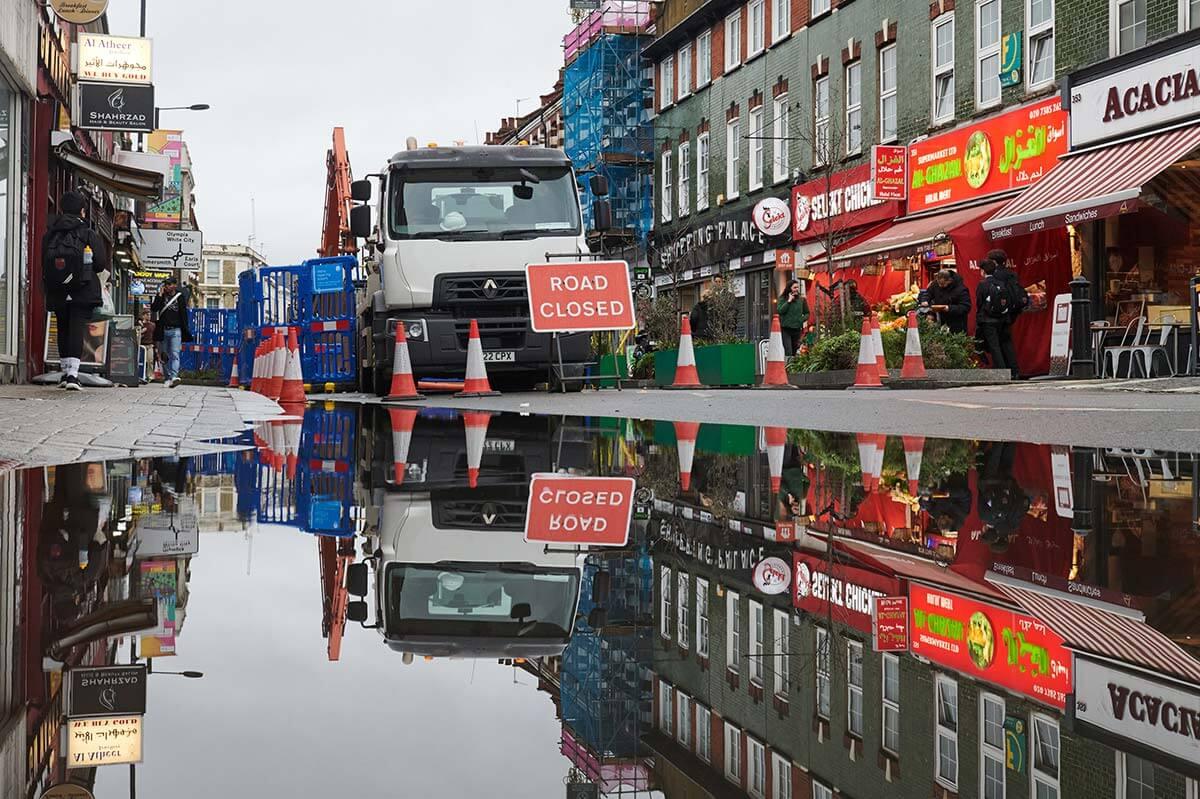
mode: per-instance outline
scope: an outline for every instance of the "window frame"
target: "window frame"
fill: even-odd
[[[955,106],[956,102],[956,48],[954,32],[955,18],[953,11],[947,11],[930,22],[931,40],[931,96],[930,119],[932,126],[954,121],[956,114]],[[937,35],[942,26],[950,26],[950,58],[947,66],[939,68],[937,60]],[[939,78],[949,74],[950,90],[949,114],[939,117],[937,111],[938,94],[937,90]]]
[[[676,727],[675,736],[680,745],[689,750],[691,749],[691,725],[692,719],[688,709],[692,701],[690,696],[682,692],[677,692],[675,699]]]
[[[724,774],[726,779],[740,785],[742,771],[740,738],[742,734],[741,730],[728,722],[724,722]]]
[[[696,745],[694,750],[700,759],[707,763],[711,763],[711,710],[706,706],[698,702],[692,702],[695,709]],[[701,739],[703,739],[704,747],[700,747]],[[701,717],[703,713],[704,724],[701,724]]]
[[[765,170],[765,160],[763,120],[763,106],[761,105],[749,111],[749,148],[748,190],[752,192],[762,188],[764,184]]]
[[[899,758],[900,730],[900,658],[893,653],[883,653],[881,659],[881,748],[886,752]],[[896,695],[893,699],[888,697],[888,664],[894,664],[896,676]],[[889,710],[895,714],[895,747],[888,746],[887,719]]]
[[[750,60],[765,51],[767,46],[766,31],[767,11],[765,0],[750,0],[746,7],[747,11],[746,18],[747,30],[746,61]],[[758,41],[754,41],[755,31],[754,16],[757,11],[758,19]]]
[[[846,65],[844,69],[845,147],[846,157],[861,154],[863,142],[862,129],[862,63],[860,59]],[[853,132],[852,117],[857,114],[858,124],[858,139],[855,146],[851,147],[851,136]],[[857,102],[852,103],[851,80],[852,73],[857,87]]]
[[[664,58],[659,64],[660,96],[660,109],[666,109],[675,104],[676,96],[674,73],[674,64],[675,54],[673,53]]]
[[[831,11],[831,0],[810,0],[810,20]]]
[[[671,579],[672,571],[670,565],[660,565],[659,585],[660,589],[660,637],[670,640],[672,636],[672,624],[670,610],[674,586]]]
[[[898,55],[897,44],[895,42],[878,49],[878,63],[879,79],[878,84],[879,106],[878,112],[879,122],[879,139],[881,143],[894,142],[898,140]],[[884,89],[884,62],[886,53],[891,53],[893,65],[892,89]],[[893,131],[890,136],[886,134],[884,104],[887,99],[892,99],[894,103],[893,114]]]
[[[1146,3],[1146,16],[1143,22],[1143,26],[1146,30],[1146,40],[1139,45],[1135,43],[1130,51],[1122,51],[1120,45],[1120,7],[1126,3],[1135,3],[1139,0],[1109,0],[1109,19],[1110,57],[1120,56],[1124,52],[1130,52],[1144,46],[1148,43],[1148,22],[1149,12],[1148,3]],[[1136,30],[1137,24],[1135,19],[1134,27]]]
[[[677,155],[678,164],[677,169],[678,181],[676,190],[677,196],[677,211],[680,218],[688,216],[691,211],[690,184],[691,180],[690,149],[690,142],[686,141],[679,144]]]
[[[792,784],[791,761],[776,751],[771,752],[771,777],[772,799],[792,799]]]
[[[1004,735],[1004,720],[1006,713],[1006,704],[1003,696],[987,691],[980,691],[979,696],[978,728],[979,748],[979,796],[983,799],[987,798],[987,763],[990,758],[1000,765],[1000,792],[999,799],[1006,797],[1007,781],[1006,774],[1007,768]],[[989,743],[986,738],[987,726],[987,707],[989,703],[1000,706],[1000,733],[1001,739],[999,747]]]
[[[1000,83],[1001,52],[1003,36],[1002,0],[980,0],[974,4],[974,42],[975,46],[974,77],[974,97],[976,110],[980,110],[992,108],[1002,103],[1003,88]],[[983,46],[980,38],[983,5],[996,3],[997,37],[995,43]],[[997,66],[994,77],[996,92],[995,99],[987,101],[983,100],[984,75],[981,65],[985,60],[995,58]]]
[[[1055,59],[1056,35],[1055,26],[1056,0],[1044,0],[1050,4],[1050,13],[1048,22],[1043,22],[1036,26],[1031,23],[1033,0],[1025,0],[1025,16],[1026,24],[1025,39],[1027,51],[1025,55],[1026,85],[1026,91],[1030,92],[1053,84],[1055,80]],[[1034,40],[1049,36],[1051,55],[1050,61],[1051,65],[1050,76],[1042,81],[1034,82]],[[1190,0],[1180,0],[1185,4]]]
[[[774,183],[780,183],[787,180],[790,175],[790,109],[786,92],[773,100],[772,133],[773,141],[772,160],[772,174]]]
[[[1049,790],[1053,790],[1055,799],[1061,797],[1061,762],[1062,758],[1061,739],[1061,728],[1058,720],[1044,713],[1032,712],[1030,719],[1030,799],[1036,799],[1039,781]],[[1040,737],[1039,722],[1043,722],[1054,730],[1055,740],[1055,753],[1057,774],[1051,774],[1039,768],[1039,749],[1038,745]]]
[[[204,283],[207,285],[220,285],[223,281],[223,264],[221,259],[205,258]],[[212,268],[215,263],[216,267],[216,273],[214,277]]]
[[[697,615],[696,631],[697,635],[696,652],[699,656],[706,658],[709,656],[709,640],[710,634],[708,613],[709,609],[709,601],[708,592],[709,584],[708,580],[697,576],[695,582],[695,586],[697,606]],[[703,634],[700,632],[703,627]]]
[[[768,787],[767,772],[767,755],[765,745],[746,733],[747,747],[747,791],[749,795],[758,799],[765,799]],[[756,772],[761,781],[761,789],[755,786]]]
[[[675,95],[677,101],[684,99],[692,93],[693,72],[692,67],[692,45],[690,41],[681,47],[676,54],[678,69],[676,78]],[[685,67],[686,69],[686,81],[685,78]]]
[[[685,649],[690,648],[689,608],[690,602],[690,578],[686,572],[680,571],[676,575],[676,621],[677,643]],[[681,216],[684,215],[681,208]]]
[[[792,0],[771,0],[772,28],[772,45],[776,44],[791,35],[790,21]]]
[[[831,715],[831,671],[832,637],[830,631],[821,625],[814,625],[815,635],[815,643],[814,654],[815,666],[814,670],[816,691],[815,695],[816,713],[818,717],[828,721]],[[824,685],[825,705],[822,709],[822,685]]]
[[[1129,771],[1129,761],[1132,759],[1149,766],[1153,784],[1147,785],[1144,781],[1138,780],[1140,785],[1148,787],[1153,797],[1157,797],[1157,788],[1155,784],[1156,766],[1152,761],[1119,750],[1115,752],[1116,766],[1115,795],[1116,799],[1131,799],[1131,794],[1128,789],[1130,776]],[[1139,791],[1136,799],[1140,799],[1144,791]]]
[[[661,163],[660,173],[661,183],[660,187],[661,205],[660,213],[661,221],[665,223],[671,222],[673,218],[672,167],[673,152],[670,147],[662,151],[660,165]]]
[[[814,779],[812,782],[812,795],[813,799],[833,799],[834,796],[832,788]]]
[[[764,654],[765,616],[763,605],[755,600],[748,600],[748,620],[751,635],[748,659],[750,680],[761,687],[764,682],[763,677],[764,673],[763,662]]]
[[[695,39],[696,67],[694,71],[695,89],[697,90],[710,84],[712,80],[712,30],[705,30]],[[699,80],[703,73],[704,79]],[[700,69],[703,63],[703,71]],[[704,43],[702,48],[700,42]]]
[[[728,74],[742,65],[743,61],[741,50],[741,8],[725,17],[723,64],[724,68],[723,74]]]
[[[740,596],[737,592],[726,589],[726,669],[736,673],[740,671],[741,661],[740,649],[741,645]]]
[[[772,655],[774,695],[788,702],[788,685],[790,677],[790,614],[784,609],[775,608],[772,615],[773,619],[773,651]]]
[[[813,166],[825,166],[829,161],[831,156],[830,137],[831,109],[830,78],[828,74],[817,78],[813,82]],[[820,110],[823,96],[824,114]]]
[[[726,123],[726,187],[725,196],[727,202],[740,197],[740,148],[741,134],[740,117],[736,117]]]
[[[935,772],[935,782],[957,793],[961,760],[958,743],[958,728],[961,723],[961,714],[959,704],[959,686],[956,680],[939,671],[935,678],[935,756],[934,760]],[[955,725],[953,729],[943,726],[941,718],[942,698],[941,693],[943,684],[952,686],[954,691]],[[941,772],[941,761],[943,734],[954,743],[954,775],[953,780],[943,776]]]
[[[847,663],[846,668],[847,704],[846,722],[848,734],[861,740],[864,736],[865,718],[864,692],[865,684],[865,664],[863,643],[853,640],[846,640]],[[859,683],[855,685],[853,680],[854,658],[854,651],[857,650],[859,679]],[[854,699],[857,694],[859,710],[858,717],[858,729],[854,729],[853,718]]]
[[[659,713],[659,728],[669,737],[674,737],[675,710],[673,699],[673,687],[660,678]]]
[[[709,204],[710,183],[709,179],[710,171],[710,135],[707,131],[697,136],[697,152],[696,167],[697,171],[696,190],[696,199],[695,206],[697,211],[706,210]],[[707,579],[704,585],[708,585]]]

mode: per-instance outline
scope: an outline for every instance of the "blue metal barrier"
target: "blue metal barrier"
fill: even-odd
[[[236,310],[214,309],[189,309],[188,316],[192,341],[183,345],[181,354],[180,363],[182,369],[192,371],[215,370],[223,382],[228,380],[237,348],[239,333],[237,314]]]
[[[345,408],[323,409],[309,408],[304,417],[297,478],[299,483],[297,516],[300,527],[308,532],[322,535],[349,536],[355,533],[355,521],[353,517],[357,422],[355,409]]]

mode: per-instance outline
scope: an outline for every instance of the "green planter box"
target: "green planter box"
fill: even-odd
[[[620,355],[617,359],[616,367],[614,367],[614,354],[607,354],[600,357],[597,367],[591,373],[597,376],[612,376],[617,368],[623,380],[628,378],[629,374],[626,356]],[[601,377],[598,379],[594,378],[591,382],[601,388],[614,388],[617,382],[611,377]]]
[[[734,455],[742,457],[756,455],[758,440],[758,428],[745,425],[703,423],[700,427],[696,443],[696,450],[701,453]],[[673,422],[655,421],[653,428],[653,439],[656,444],[673,447],[677,443]]]
[[[756,354],[754,344],[743,343],[699,346],[695,347],[696,363],[701,382],[707,387],[754,385],[756,381]],[[670,386],[674,381],[677,356],[677,350],[661,350],[655,352],[655,383],[659,386]]]

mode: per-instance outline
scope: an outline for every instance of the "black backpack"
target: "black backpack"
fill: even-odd
[[[1012,318],[1017,316],[1029,308],[1030,304],[1030,298],[1028,293],[1014,273],[1007,284],[1008,290],[1008,302],[1009,314]]]
[[[1008,285],[995,276],[989,276],[981,282],[978,289],[980,297],[980,308],[988,316],[994,318],[1001,318],[1009,314],[1011,298]]]
[[[89,283],[91,279],[91,269],[84,264],[84,251],[87,244],[76,229],[52,231],[48,237],[43,256],[43,283],[47,292],[58,293],[65,293]]]

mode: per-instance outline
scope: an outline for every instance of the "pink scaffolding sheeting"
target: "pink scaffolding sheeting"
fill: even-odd
[[[564,37],[563,41],[565,62],[570,62],[578,51],[587,47],[595,37],[608,30],[632,33],[645,32],[650,23],[650,2],[646,0],[606,0],[600,8],[590,13],[580,24]]]

